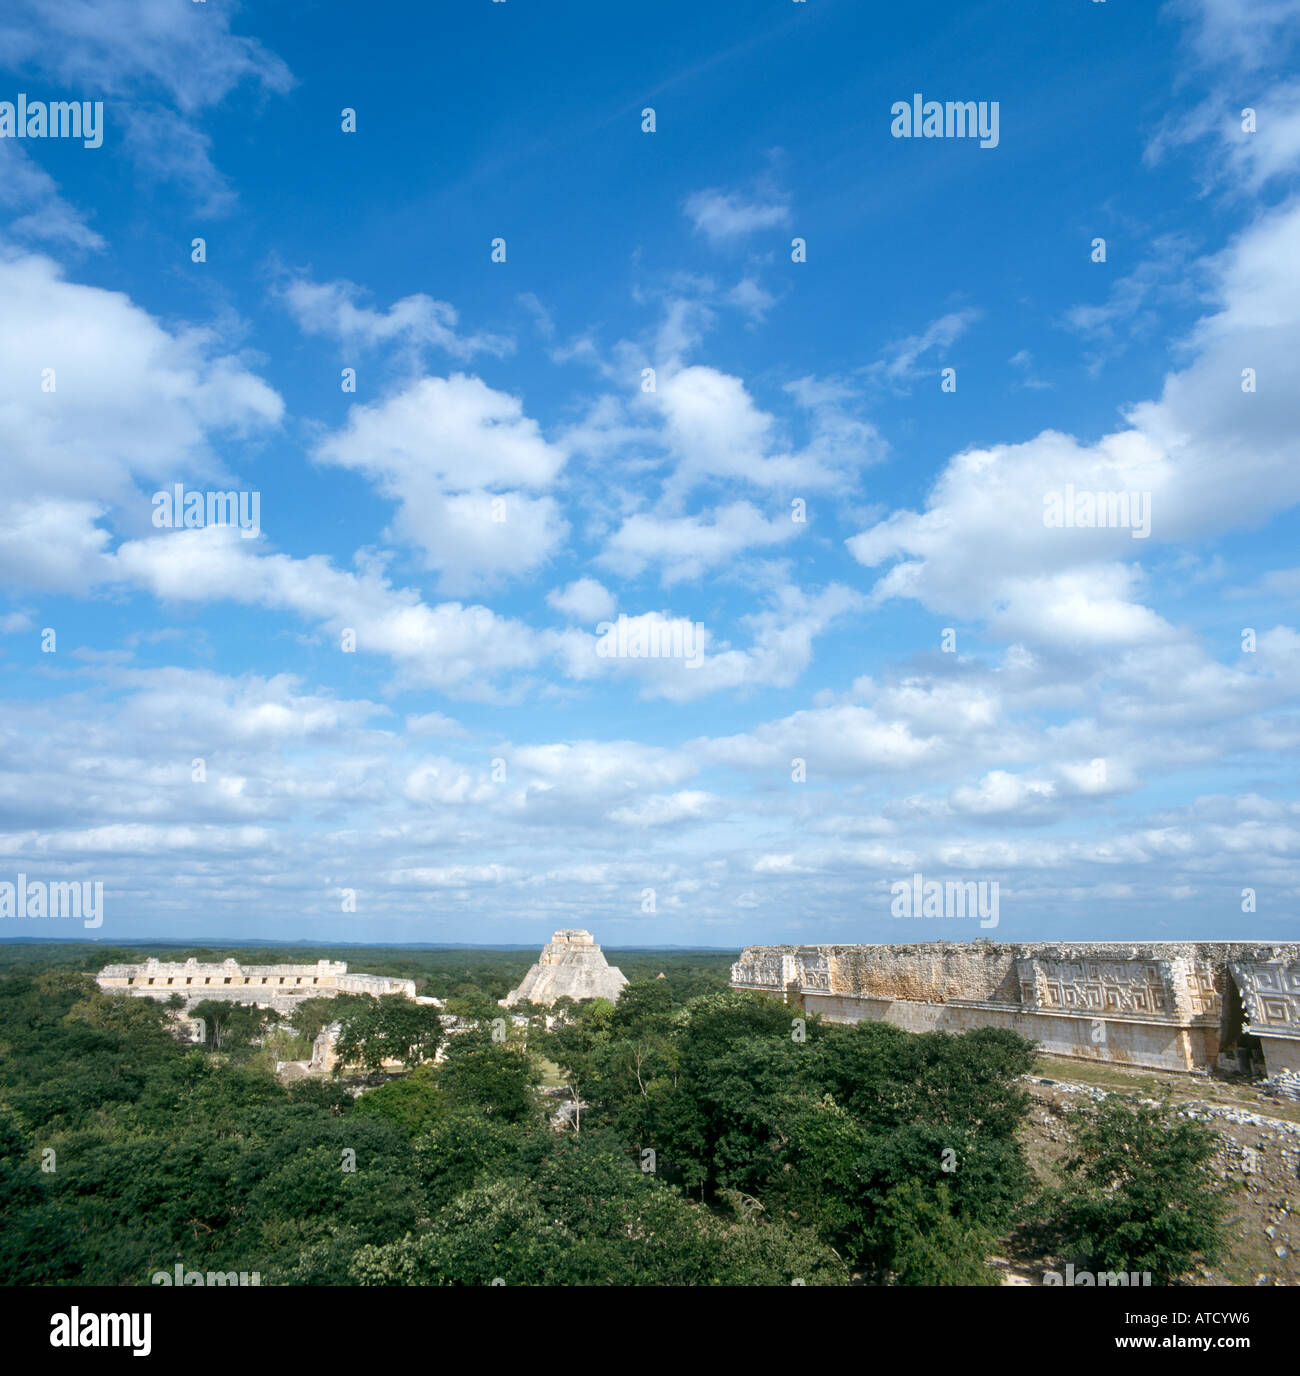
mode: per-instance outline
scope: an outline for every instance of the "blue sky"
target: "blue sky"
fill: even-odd
[[[837,1],[653,6],[498,4],[260,7],[191,0],[19,3],[0,18],[0,101],[102,101],[104,140],[0,139],[0,880],[103,882],[103,940],[206,935],[538,943],[558,926],[585,925],[607,944],[1296,936],[1300,911],[1298,433],[1300,399],[1300,3],[990,4],[883,10]],[[998,930],[964,919],[893,919],[890,885],[913,876],[999,884]],[[892,137],[892,105],[922,99],[998,103],[999,139]],[[157,527],[154,492],[257,493],[259,529]],[[1046,525],[1045,497],[1069,489],[1147,502],[1150,534]],[[698,656],[606,657],[600,627],[618,620],[701,636]],[[9,918],[0,935],[78,935],[79,922]]]

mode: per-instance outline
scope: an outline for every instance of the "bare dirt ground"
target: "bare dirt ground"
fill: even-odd
[[[1221,1149],[1214,1162],[1221,1178],[1238,1184],[1230,1252],[1218,1265],[1188,1278],[1195,1285],[1300,1285],[1300,1105],[1262,1095],[1244,1080],[1168,1075],[1043,1056],[1026,1084],[1034,1101],[1021,1135],[1032,1169],[1045,1185],[1063,1184],[1062,1162],[1071,1153],[1072,1113],[1091,1104],[1092,1096],[1106,1091],[1156,1101],[1167,1095],[1180,1111],[1207,1122],[1220,1135]],[[1045,1270],[1064,1271],[1064,1259],[1051,1255],[1034,1231],[1021,1229],[1004,1240],[1003,1255],[995,1261],[1008,1285],[1041,1284]]]

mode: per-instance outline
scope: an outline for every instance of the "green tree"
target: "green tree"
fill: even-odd
[[[366,1004],[355,1006],[341,1016],[339,1033],[334,1046],[336,1058],[334,1074],[341,1074],[348,1066],[359,1066],[370,1073],[379,1071],[388,1052],[385,1038],[382,1012],[378,1000],[367,997]]]
[[[765,1220],[736,1224],[720,1219],[631,1162],[616,1137],[604,1131],[549,1138],[550,1149],[530,1174],[519,1173],[486,1182],[462,1194],[438,1215],[427,1234],[385,1247],[361,1249],[352,1267],[353,1279],[366,1284],[484,1285],[499,1277],[510,1285],[771,1285],[844,1283],[848,1276],[838,1259],[809,1233]]]
[[[603,999],[593,999],[571,1007],[562,1021],[545,1033],[541,1040],[544,1055],[560,1068],[574,1109],[574,1128],[580,1130],[580,1104],[599,1095],[601,1086],[604,1054],[611,1044],[610,1028],[614,1015],[614,1005]]]
[[[890,1239],[888,1266],[895,1284],[925,1286],[999,1286],[1001,1277],[986,1263],[995,1241],[992,1231],[957,1215],[945,1184],[929,1190],[918,1181],[910,1181],[891,1192],[883,1205],[883,1230]]]
[[[432,1215],[447,1207],[457,1196],[481,1184],[518,1175],[531,1175],[545,1152],[550,1131],[538,1123],[511,1123],[496,1115],[486,1116],[475,1106],[449,1108],[445,1117],[434,1122],[413,1144],[413,1168],[422,1188],[427,1210]]]
[[[645,1097],[653,1106],[645,1127],[671,1175],[703,1194],[719,1185],[753,1190],[772,1168],[783,1126],[796,1101],[819,1092],[819,1060],[814,1050],[821,1033],[819,1020],[763,995],[731,991],[693,999],[676,1033],[677,1052],[671,1068],[671,1089],[661,1082]]]
[[[295,1005],[292,1017],[292,1024],[307,1041],[314,1042],[324,1028],[362,1007],[367,1007],[373,1001],[369,995],[341,994],[333,998],[315,997],[302,1000]]]
[[[655,1035],[663,1036],[671,1033],[674,1023],[674,1014],[678,1006],[674,996],[674,990],[667,980],[650,979],[628,983],[620,992],[611,1022],[611,1029],[616,1035],[637,1036]]]
[[[383,1030],[391,1057],[412,1068],[434,1059],[443,1039],[443,1029],[438,1009],[432,1005],[420,1005],[400,996],[387,996],[380,999]]]
[[[239,1055],[251,1052],[254,1040],[261,1037],[267,1029],[279,1021],[279,1014],[273,1010],[250,1004],[204,999],[193,1008],[192,1017],[201,1020],[204,1026],[207,1047],[212,1051]]]
[[[1132,1104],[1112,1094],[1094,1108],[1074,1134],[1075,1152],[1065,1165],[1073,1181],[1060,1206],[1059,1219],[1067,1245],[1079,1249],[1096,1272],[1149,1272],[1155,1285],[1172,1283],[1200,1264],[1221,1258],[1226,1246],[1225,1221],[1231,1208],[1231,1186],[1218,1181],[1212,1162],[1219,1146],[1216,1133],[1205,1125],[1183,1118],[1167,1101],[1157,1106]]]
[[[412,1138],[420,1136],[445,1116],[447,1110],[443,1096],[438,1087],[433,1066],[427,1063],[399,1078],[367,1091],[358,1097],[353,1108],[353,1116],[378,1118],[393,1125]]]
[[[518,1045],[495,1042],[485,1029],[471,1029],[449,1038],[445,1061],[439,1070],[439,1084],[451,1105],[472,1108],[508,1122],[524,1122],[538,1113],[537,1089],[540,1079],[535,1058]]]

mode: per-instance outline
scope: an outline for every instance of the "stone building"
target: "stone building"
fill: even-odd
[[[310,1071],[323,1072],[332,1071],[337,1063],[336,1044],[341,1031],[341,1023],[335,1022],[324,1027],[314,1040],[308,1067]]]
[[[911,1031],[961,1031],[982,1027],[1006,1027],[1032,1039],[1051,1054],[1177,1071],[1204,1070],[1218,1066],[1266,1074],[1300,1070],[1300,943],[1190,942],[1011,944],[981,941],[884,945],[752,946],[732,965],[732,988],[765,991],[835,1022],[886,1021]]]
[[[106,965],[96,977],[99,987],[106,992],[165,999],[179,993],[186,1001],[187,1011],[205,999],[253,1004],[287,1014],[304,998],[331,997],[344,993],[416,997],[415,984],[410,980],[361,973],[349,974],[345,962],[318,961],[315,965],[241,965],[232,958],[223,962],[200,964],[194,957],[182,962],[165,962],[152,958],[141,964]]]
[[[547,1006],[566,996],[575,1000],[602,998],[615,1001],[628,981],[619,969],[608,965],[601,950],[590,933],[580,929],[563,929],[555,933],[521,983],[500,1002],[508,1008],[521,1001]]]

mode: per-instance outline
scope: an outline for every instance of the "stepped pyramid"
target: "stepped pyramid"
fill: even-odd
[[[564,996],[577,1000],[600,998],[616,1001],[621,990],[628,982],[620,970],[609,966],[590,932],[578,929],[564,929],[555,932],[536,963],[530,968],[520,985],[509,993],[503,1003],[507,1008],[523,1000],[549,1007]]]

